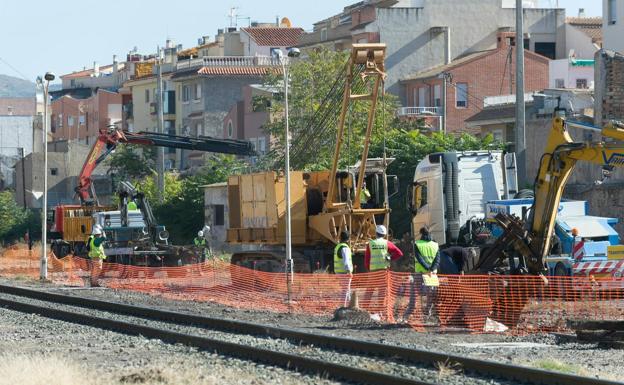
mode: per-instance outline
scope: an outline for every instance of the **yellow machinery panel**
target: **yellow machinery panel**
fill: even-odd
[[[91,232],[92,228],[92,221],[93,221],[91,216],[81,216],[77,217],[64,217],[64,230],[63,237],[65,241],[71,241],[76,242],[85,241]],[[84,227],[84,232],[82,231]]]
[[[608,246],[607,255],[608,259],[611,260],[620,260],[624,259],[624,245],[611,245],[613,246]]]
[[[227,240],[234,243],[241,242],[283,243],[285,238],[285,209],[284,190],[285,184],[283,176],[279,176],[274,172],[261,173],[231,176],[228,181],[228,196],[230,208],[230,227],[227,232]],[[291,211],[293,243],[305,243],[307,230],[306,223],[307,214],[306,207],[306,190],[302,172],[292,171],[291,176]]]

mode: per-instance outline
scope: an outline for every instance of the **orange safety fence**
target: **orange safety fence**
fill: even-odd
[[[111,288],[129,290],[180,300],[207,301],[237,308],[327,316],[346,304],[348,292],[357,296],[360,307],[371,315],[372,319],[384,323],[407,323],[416,330],[429,330],[483,332],[508,330],[515,333],[524,333],[565,330],[567,319],[624,320],[624,280],[613,277],[597,280],[591,277],[549,277],[547,282],[535,276],[440,276],[438,288],[423,287],[421,275],[386,271],[358,274],[353,276],[326,274],[294,274],[289,297],[285,274],[263,272],[232,265],[219,259],[212,259],[203,263],[176,267],[144,267],[105,263],[98,279],[101,285]],[[50,254],[48,265],[48,278],[56,283],[79,286],[89,285],[89,260],[70,256],[60,259]],[[0,257],[0,276],[38,278],[40,251],[12,248],[4,251]]]

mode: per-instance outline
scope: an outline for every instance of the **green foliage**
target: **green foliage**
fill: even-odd
[[[0,193],[0,241],[3,243],[12,241],[23,237],[26,232],[30,229],[32,237],[40,233],[41,224],[40,219],[40,215],[33,211],[24,209],[17,205],[12,191],[4,191]]]
[[[230,175],[243,172],[246,165],[233,156],[224,156],[208,161],[206,165],[199,169],[195,175],[183,178],[179,178],[173,174],[166,174],[165,196],[162,204],[158,203],[157,192],[154,177],[146,178],[141,184],[141,190],[146,194],[154,209],[154,213],[160,224],[165,225],[171,236],[171,240],[176,244],[190,244],[198,231],[204,226],[204,190],[202,186],[214,183],[225,182]]]
[[[116,176],[117,180],[134,180],[143,178],[153,173],[155,168],[155,147],[141,146],[129,144],[125,144],[117,147],[114,153],[107,158],[107,162],[112,174]]]

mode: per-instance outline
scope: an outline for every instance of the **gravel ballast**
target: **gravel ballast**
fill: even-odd
[[[59,293],[159,308],[175,311],[183,311],[207,316],[228,318],[261,323],[273,326],[299,329],[309,332],[315,332],[423,349],[428,349],[500,362],[526,365],[551,370],[560,370],[572,373],[619,381],[624,378],[624,367],[620,363],[624,356],[624,351],[598,348],[596,344],[583,344],[568,342],[550,334],[537,334],[526,336],[518,336],[489,334],[479,335],[427,333],[419,333],[407,328],[388,327],[371,325],[352,326],[330,321],[331,316],[319,317],[300,314],[286,314],[228,308],[221,305],[204,302],[177,301],[135,292],[106,289],[82,289],[66,288],[53,285],[27,281],[21,281],[20,285],[36,287]],[[313,355],[317,350],[306,347]],[[370,362],[372,370],[376,363]],[[11,281],[0,280],[3,284]]]
[[[257,365],[251,362],[225,357],[209,352],[204,352],[181,345],[172,345],[155,340],[121,334],[5,309],[0,309],[0,356],[2,360],[0,367],[0,385],[16,384],[27,385],[49,384],[72,385],[157,384],[197,384],[202,385],[233,384],[302,384],[338,384],[313,375],[305,375],[269,366]]]

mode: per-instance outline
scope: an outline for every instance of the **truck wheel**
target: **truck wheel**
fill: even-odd
[[[570,280],[566,278],[569,274],[567,269],[562,262],[558,262],[553,270],[553,277],[555,289],[555,299],[564,299],[571,295],[572,289],[570,285]]]

